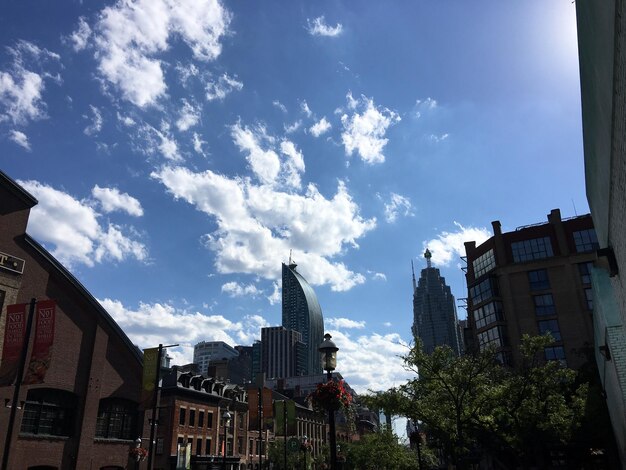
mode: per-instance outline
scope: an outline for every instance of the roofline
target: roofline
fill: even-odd
[[[28,234],[24,234],[24,241],[39,253],[42,256],[68,281],[101,316],[107,325],[111,327],[113,331],[119,335],[122,340],[128,347],[141,366],[143,364],[143,356],[138,347],[132,343],[126,334],[110,315],[91,293],[78,281],[76,277],[72,274],[40,244]]]
[[[38,204],[38,200],[29,193],[5,173],[0,169],[0,184],[7,188],[10,192],[28,207],[29,209]]]

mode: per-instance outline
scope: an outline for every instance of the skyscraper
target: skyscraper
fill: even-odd
[[[302,335],[298,331],[288,329],[282,327],[267,327],[261,329],[262,361],[262,370],[268,378],[283,378],[304,375],[306,352],[306,347],[301,340]]]
[[[290,260],[288,265],[282,264],[282,326],[287,329],[297,331],[302,334],[302,341],[305,345],[306,360],[304,375],[314,375],[322,372],[321,357],[317,347],[323,342],[324,326],[322,312],[315,293],[304,277],[296,271],[296,264]]]
[[[421,339],[425,353],[431,353],[436,346],[449,345],[458,356],[460,352],[459,331],[454,297],[451,293],[450,287],[446,285],[445,278],[440,275],[440,270],[431,266],[431,252],[427,249],[424,255],[427,262],[427,267],[421,271],[420,280],[416,283],[415,274],[413,270],[413,287],[414,293],[413,300],[414,320],[412,328],[413,336]]]

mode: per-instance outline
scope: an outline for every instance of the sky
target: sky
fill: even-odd
[[[85,285],[140,348],[180,343],[168,351],[175,364],[191,362],[195,342],[219,340],[247,346],[260,337],[260,327],[280,325],[281,264],[291,256],[318,295],[326,326],[339,348],[337,369],[357,392],[386,389],[408,379],[401,358],[411,343],[412,303],[411,260],[420,276],[426,246],[458,300],[467,297],[462,264],[463,241],[482,241],[491,236],[491,221],[500,220],[505,231],[544,220],[552,208],[560,208],[564,217],[588,213],[584,187],[579,80],[574,5],[570,0],[389,1],[341,0],[303,1],[131,0],[47,2],[26,0],[4,3],[0,25],[0,168],[40,201],[32,210],[27,232],[46,247]]]

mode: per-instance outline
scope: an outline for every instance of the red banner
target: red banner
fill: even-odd
[[[55,318],[55,300],[37,301],[35,317],[35,334],[30,361],[23,384],[39,384],[44,382],[45,375],[50,365],[52,353],[52,348],[54,340]]]
[[[259,389],[248,389],[248,408],[249,426],[249,430],[259,430]]]
[[[0,386],[12,385],[14,381],[17,372],[20,355],[23,345],[25,333],[27,304],[7,305],[7,311],[2,357],[0,365]]]

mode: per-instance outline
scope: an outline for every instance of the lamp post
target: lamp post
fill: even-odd
[[[138,450],[141,446],[141,437],[138,437],[135,441],[135,446]],[[140,461],[139,454],[135,460],[135,468],[138,470],[139,470],[140,466]]]
[[[326,333],[324,336],[324,340],[318,349],[319,352],[322,353],[323,369],[327,371],[327,380],[332,381],[332,372],[336,367],[336,354],[339,349],[331,339],[332,338],[330,334]],[[335,412],[333,409],[329,409],[329,430],[331,470],[336,470],[337,468],[336,436],[335,425]]]
[[[308,445],[308,438],[305,434],[302,437],[302,448],[304,452],[304,470],[308,470],[307,460],[308,448],[307,443]]]
[[[223,440],[223,451],[222,470],[226,470],[226,465],[227,443],[227,429],[230,423],[231,415],[226,409],[222,415],[223,423],[224,427]]]

